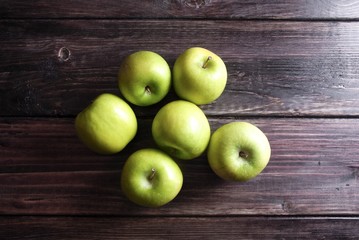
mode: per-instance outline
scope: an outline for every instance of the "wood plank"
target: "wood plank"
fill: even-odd
[[[139,120],[140,128],[137,138],[122,152],[112,156],[102,156],[91,153],[76,138],[73,127],[73,119],[42,119],[0,118],[0,214],[99,215],[133,216],[154,215],[169,216],[268,215],[359,215],[358,161],[359,149],[359,119],[256,118],[242,119],[257,124],[267,135],[272,145],[272,156],[269,164],[262,174],[255,179],[245,183],[225,182],[216,177],[209,167],[205,156],[191,161],[178,161],[184,175],[184,186],[178,197],[171,203],[161,208],[153,209],[138,207],[128,201],[121,192],[119,182],[122,166],[128,155],[137,149],[154,146],[150,131],[151,120]],[[211,118],[210,122],[213,131],[223,124],[234,120],[229,118],[220,120]]]
[[[359,3],[354,0],[339,1],[331,0],[324,1],[310,0],[288,1],[282,0],[272,1],[254,0],[256,1],[216,0],[183,0],[165,1],[161,0],[153,1],[141,1],[141,4],[135,1],[127,0],[118,1],[114,0],[90,1],[92,2],[78,0],[74,1],[66,0],[61,1],[49,0],[26,1],[22,0],[0,1],[0,16],[3,18],[194,18],[199,19],[206,18],[249,19],[358,19]]]
[[[0,236],[4,239],[14,240],[21,239],[35,239],[39,240],[58,239],[64,240],[69,239],[135,239],[139,240],[156,239],[357,239],[357,229],[359,218],[299,218],[235,217],[194,217],[196,218],[184,217],[175,218],[171,217],[159,218],[154,217],[128,218],[56,217],[0,217]],[[300,231],[297,230],[300,225]]]
[[[135,51],[145,49],[158,52],[173,66],[174,61],[182,51],[193,46],[202,46],[219,54],[227,64],[229,76],[225,92],[214,104],[202,106],[208,115],[247,116],[340,116],[359,116],[359,67],[359,44],[357,40],[359,36],[359,22],[316,22],[309,24],[305,22],[197,21],[154,21],[74,20],[3,21],[0,24],[0,43],[2,47],[2,54],[0,58],[0,116],[73,116],[83,109],[94,97],[103,92],[119,93],[117,86],[117,73],[121,62],[125,56]],[[152,116],[163,103],[150,108],[135,108],[137,116]],[[70,59],[66,61],[59,58],[59,50],[64,46],[71,52]],[[175,93],[171,92],[165,101],[176,99]]]

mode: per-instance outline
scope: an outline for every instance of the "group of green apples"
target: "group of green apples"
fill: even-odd
[[[247,122],[232,122],[223,125],[211,134],[210,124],[205,114],[198,105],[209,104],[218,98],[224,90],[227,82],[227,70],[224,62],[218,55],[206,49],[199,47],[194,47],[186,50],[175,61],[172,72],[166,60],[157,53],[150,51],[138,51],[126,57],[120,67],[118,78],[118,84],[121,94],[127,101],[113,94],[105,93],[101,94],[87,107],[77,115],[75,122],[77,134],[84,144],[95,152],[102,154],[114,154],[119,152],[131,142],[137,133],[138,125],[135,114],[130,104],[144,107],[160,102],[168,93],[172,85],[180,99],[165,104],[156,114],[152,123],[152,136],[158,148],[144,148],[131,154],[126,161],[121,172],[121,187],[123,192],[128,199],[139,205],[149,207],[157,207],[167,204],[177,196],[183,186],[183,174],[176,161],[194,159],[207,152],[208,163],[213,171],[220,177],[226,180],[239,181],[247,181],[257,176],[266,166],[270,158],[271,150],[269,142],[264,133],[256,126]]]

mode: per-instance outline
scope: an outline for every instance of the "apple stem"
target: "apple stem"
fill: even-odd
[[[207,60],[205,61],[202,67],[203,68],[205,69],[207,66],[209,61],[213,59],[212,58],[211,56],[208,56]]]
[[[240,151],[239,154],[239,156],[243,158],[247,158],[248,156],[249,155],[245,152],[243,151]]]
[[[153,179],[156,173],[156,171],[153,167],[151,170],[151,172],[148,178],[149,178],[150,181]]]
[[[145,92],[150,95],[151,94],[151,90],[149,86],[146,86],[145,88]]]

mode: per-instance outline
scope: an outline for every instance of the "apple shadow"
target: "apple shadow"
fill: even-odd
[[[221,189],[227,185],[228,185],[228,182],[218,177],[212,170],[209,166],[206,156],[203,155],[199,157],[191,160],[176,160],[182,171],[184,180],[182,189],[180,193],[177,198],[177,202],[179,202],[179,205],[183,204],[187,204],[187,206],[189,202],[202,202],[206,199],[208,200],[215,199],[219,199],[216,195],[218,189]]]

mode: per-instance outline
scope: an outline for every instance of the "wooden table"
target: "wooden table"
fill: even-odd
[[[359,229],[359,1],[300,1],[174,0],[136,1],[132,0],[72,1],[39,0],[35,1],[5,0],[0,2],[0,195],[0,239],[251,239],[359,239]],[[201,107],[209,118],[212,132],[224,123],[235,121],[248,121],[260,127],[269,138],[272,148],[272,156],[269,164],[260,176],[246,183],[234,183],[221,180],[209,169],[206,156],[190,161],[178,161],[184,175],[184,186],[178,197],[168,205],[155,209],[139,207],[128,201],[121,192],[119,181],[123,164],[128,156],[137,149],[155,146],[151,136],[150,128],[153,117],[162,105],[177,98],[173,91],[161,103],[151,107],[133,107],[139,121],[139,130],[135,139],[121,153],[110,156],[100,156],[89,151],[77,138],[74,131],[74,117],[99,94],[108,92],[120,95],[117,85],[117,72],[124,57],[137,50],[150,50],[160,53],[172,67],[179,53],[192,46],[200,46],[210,49],[222,57],[228,68],[228,81],[224,94],[215,102]]]

